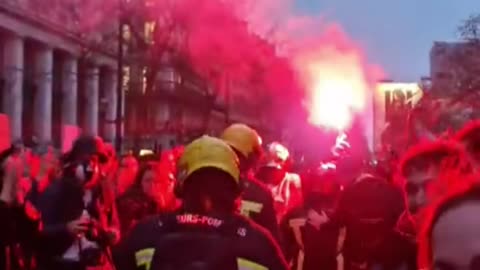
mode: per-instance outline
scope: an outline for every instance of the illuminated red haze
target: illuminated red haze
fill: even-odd
[[[340,131],[350,128],[353,117],[357,114],[365,116],[371,107],[374,82],[378,79],[376,69],[367,63],[359,46],[347,37],[338,25],[325,23],[320,16],[304,16],[294,13],[296,0],[152,0],[144,11],[149,17],[158,19],[156,42],[161,49],[164,41],[166,48],[173,47],[182,53],[194,68],[214,85],[218,83],[218,74],[228,74],[229,79],[260,81],[266,89],[275,92],[270,102],[286,100],[289,104],[300,102],[298,89],[305,89],[303,101],[309,113],[309,122],[314,125]],[[80,18],[91,18],[82,23],[90,28],[106,24],[92,18],[111,19],[109,10],[116,6],[118,0],[83,0],[84,14],[93,14],[94,9],[98,11],[95,16],[84,16]],[[271,41],[273,46],[263,44],[258,37]],[[128,1],[134,10],[139,1]],[[278,52],[287,57],[278,58],[274,55]],[[371,116],[364,117],[365,123],[371,120]],[[51,2],[65,3],[72,0],[56,1]],[[29,0],[42,3],[48,0]]]
[[[376,68],[367,64],[359,47],[346,36],[339,26],[331,25],[326,27],[320,36],[303,42],[292,57],[306,91],[305,104],[309,112],[309,122],[314,125],[341,131],[350,127],[354,115],[364,113],[371,104],[370,99],[376,77],[378,73]]]

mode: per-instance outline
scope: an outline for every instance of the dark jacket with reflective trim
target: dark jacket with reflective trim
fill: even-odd
[[[276,213],[274,207],[273,197],[271,192],[266,185],[253,178],[251,178],[242,180],[243,189],[241,211],[242,215],[247,217],[270,232],[275,240],[279,241],[279,229],[276,217]]]
[[[288,268],[279,248],[267,231],[240,215],[220,216],[201,216],[183,213],[177,214],[167,214],[152,218],[137,225],[118,247],[114,255],[118,270],[132,270],[136,269],[157,270],[173,269],[178,270],[187,269],[210,270],[240,270],[255,269],[284,270]]]
[[[292,269],[301,269],[305,270],[322,269],[326,270],[333,269],[337,269],[338,241],[340,233],[339,227],[332,222],[324,223],[320,228],[316,228],[308,223],[308,212],[303,206],[290,209],[287,213],[281,223],[281,227],[282,239],[284,239],[284,252],[288,262],[291,262]]]

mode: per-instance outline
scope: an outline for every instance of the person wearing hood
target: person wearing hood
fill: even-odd
[[[13,270],[30,270],[35,269],[36,264],[36,254],[40,247],[40,235],[42,227],[41,215],[28,199],[26,196],[31,188],[31,179],[23,176],[24,167],[25,165],[16,148],[14,145],[0,154],[0,240],[0,269]]]
[[[106,267],[112,264],[110,252],[110,247],[117,242],[120,236],[116,208],[113,202],[106,205],[101,183],[102,179],[101,164],[108,163],[108,157],[105,152],[103,142],[100,138],[91,136],[81,136],[74,142],[72,150],[65,156],[61,178],[53,183],[43,192],[38,201],[38,207],[43,216],[44,228],[42,235],[44,245],[39,256],[39,269],[52,270],[74,269],[83,270],[93,266],[98,267]]]

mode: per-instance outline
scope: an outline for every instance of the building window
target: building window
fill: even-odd
[[[448,73],[444,72],[437,72],[435,75],[436,79],[451,79],[452,77],[452,75]]]
[[[142,70],[142,93],[146,93],[147,87],[146,89],[147,85],[147,69],[145,66]]]
[[[123,39],[128,42],[129,41],[131,40],[131,30],[129,25],[124,25],[122,26],[123,30]]]
[[[466,48],[468,49],[465,49],[464,54],[466,57],[472,57],[476,54],[475,53],[474,49],[470,48]]]
[[[144,32],[145,40],[149,43],[153,43],[154,41],[154,32],[156,23],[154,22],[146,22],[144,26]]]
[[[123,67],[123,73],[122,88],[124,92],[128,92],[129,88],[130,78],[130,67],[126,66],[127,67]]]
[[[446,54],[446,49],[443,45],[442,47],[439,47],[435,48],[434,53],[437,56],[441,55]]]

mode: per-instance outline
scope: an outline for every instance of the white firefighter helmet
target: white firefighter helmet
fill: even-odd
[[[266,162],[267,162],[266,166],[269,167],[274,167],[281,168],[285,165],[288,160],[290,156],[290,154],[287,148],[281,144],[277,142],[271,142],[267,147],[267,158]]]

